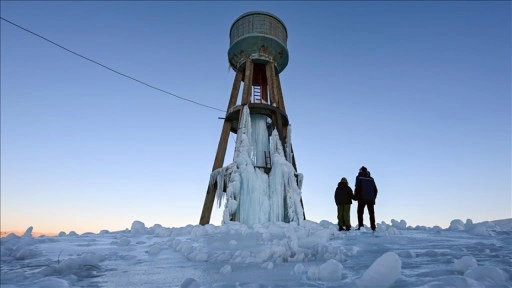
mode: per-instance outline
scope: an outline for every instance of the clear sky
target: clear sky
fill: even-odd
[[[1,13],[3,17],[107,66],[182,97],[222,110],[226,109],[234,77],[227,60],[230,26],[238,16],[253,9],[271,12],[283,20],[288,30],[289,65],[280,75],[286,109],[292,128],[292,140],[298,171],[304,175],[302,193],[307,220],[336,222],[334,190],[341,177],[347,177],[352,188],[359,167],[364,164],[372,173],[379,189],[376,208],[377,222],[406,219],[409,225],[448,226],[452,219],[472,219],[476,222],[511,217],[511,1],[366,2],[333,1],[323,2],[235,2],[119,1],[21,2],[1,1]],[[89,232],[126,229],[135,220],[172,227],[198,223],[221,131],[223,112],[190,103],[132,81],[72,54],[1,20],[1,230],[22,230],[32,225],[36,231],[55,232],[64,231]],[[225,163],[231,163],[235,138],[232,134]],[[220,224],[222,209],[213,208],[212,224]],[[351,213],[354,223],[356,204]]]

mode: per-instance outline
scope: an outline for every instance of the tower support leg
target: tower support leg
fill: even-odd
[[[278,101],[275,84],[275,72],[274,63],[270,61],[266,64],[266,71],[267,83],[270,96],[271,104],[278,106]]]
[[[279,104],[278,106],[285,114],[286,112],[285,105],[283,96],[282,91],[279,75],[277,73],[275,76],[275,83],[277,94],[279,100]]]
[[[222,130],[212,170],[212,172],[217,169],[223,167],[230,131],[231,125],[231,121],[225,119]],[[216,185],[208,185],[204,203],[199,223],[201,225],[205,225],[210,223],[211,215],[212,210],[215,198],[215,190]],[[243,73],[239,71],[236,75],[233,85],[230,98],[228,105],[226,114],[228,113],[230,108],[236,105],[241,84],[242,77]]]

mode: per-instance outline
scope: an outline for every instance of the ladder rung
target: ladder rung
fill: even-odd
[[[265,167],[270,168],[272,166],[270,154],[270,151],[264,151],[265,159]]]

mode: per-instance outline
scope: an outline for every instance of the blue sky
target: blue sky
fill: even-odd
[[[227,105],[234,75],[227,61],[230,26],[236,18],[247,11],[262,10],[273,13],[283,20],[288,30],[289,65],[280,75],[286,109],[292,128],[292,142],[298,169],[305,176],[302,190],[306,218],[313,221],[335,221],[334,189],[341,177],[347,177],[352,188],[359,166],[366,165],[375,178],[379,191],[376,208],[377,222],[406,219],[409,225],[439,225],[446,228],[452,219],[494,220],[511,217],[511,3],[506,1],[372,2],[331,1],[323,2],[179,2],[175,1],[53,2],[21,2],[1,1],[1,13],[3,17],[107,66],[182,97],[224,110]],[[152,89],[107,70],[1,21],[1,230],[33,228],[45,232],[117,230],[128,228],[134,220],[174,227],[198,223],[221,131],[223,113],[187,102]],[[231,163],[235,137],[231,136],[225,163]],[[220,224],[222,210],[213,208],[212,224]],[[352,222],[356,220],[356,205],[352,205]]]

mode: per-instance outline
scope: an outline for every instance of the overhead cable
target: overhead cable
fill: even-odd
[[[49,39],[34,32],[19,25],[0,16],[0,19],[12,25],[44,40],[79,57],[91,62],[115,73],[137,82],[151,88],[172,96],[185,101],[201,106],[222,112],[226,111],[224,110],[200,103],[199,102],[182,97],[152,85],[116,70],[98,62],[85,56],[71,50]]]

